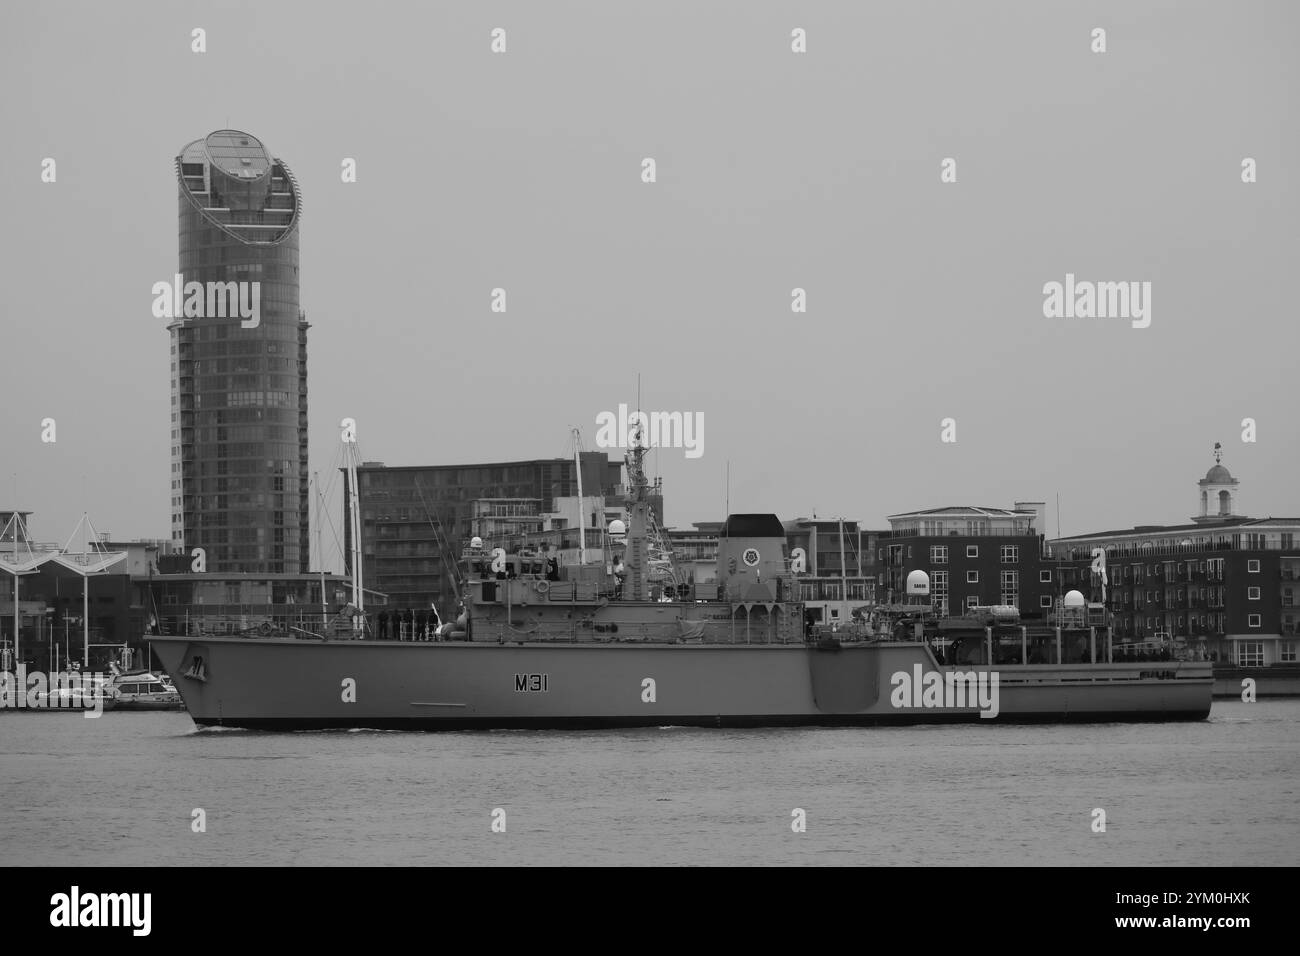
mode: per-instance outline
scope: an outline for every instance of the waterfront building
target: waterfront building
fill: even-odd
[[[157,567],[158,556],[170,547],[169,541],[150,540],[114,541],[109,533],[97,533],[93,545],[95,551],[120,557],[102,572],[85,574],[55,559],[64,557],[60,542],[36,539],[31,533],[30,512],[2,511],[0,525],[8,530],[0,536],[0,563],[27,569],[18,575],[17,632],[20,659],[34,668],[66,667],[69,660],[80,661],[89,642],[92,665],[101,665],[109,659],[120,660],[120,648],[125,644],[140,661],[141,639],[149,624],[147,594],[133,582],[146,579]],[[9,660],[15,643],[14,579],[5,574],[0,577],[0,644]]]
[[[1011,509],[975,506],[952,506],[898,514],[889,517],[890,531],[879,536],[876,553],[882,566],[882,599],[888,602],[904,600],[907,574],[920,569],[929,576],[932,603],[942,617],[959,616],[974,607],[996,605],[1017,606],[1023,619],[1045,619],[1059,599],[1061,583],[1055,564],[1044,555],[1045,502],[1016,502]]]
[[[691,528],[671,528],[665,529],[673,554],[674,561],[685,583],[689,585],[714,583],[718,581],[717,560],[722,521],[693,522]]]
[[[1195,655],[1247,667],[1298,663],[1300,647],[1300,518],[1252,518],[1236,513],[1238,481],[1218,462],[1198,483],[1199,512],[1188,524],[1148,525],[1065,537],[1052,542],[1052,547],[1071,568],[1064,573],[1076,586],[1097,589],[1100,577],[1091,570],[1098,550],[1105,556],[1107,602],[1113,613],[1117,637],[1125,642],[1173,641]]]
[[[191,281],[202,285],[197,317],[178,301],[171,325],[171,537],[178,549],[204,548],[208,570],[217,573],[305,573],[309,570],[307,383],[307,323],[299,305],[299,229],[302,206],[300,190],[288,166],[249,133],[222,129],[186,145],[175,159],[179,208],[179,295]],[[220,294],[228,289],[257,303],[256,318],[247,318]]]
[[[361,517],[361,551],[365,585],[388,595],[393,606],[426,608],[435,602],[445,620],[454,610],[460,593],[456,583],[461,550],[476,533],[475,528],[541,534],[545,516],[550,516],[547,534],[576,528],[576,509],[571,515],[556,504],[578,496],[578,475],[573,457],[462,465],[388,466],[381,462],[365,462],[356,469]],[[590,506],[593,499],[604,499],[599,512],[620,508],[624,492],[621,461],[611,459],[605,452],[580,452],[583,495]],[[352,547],[350,494],[345,494],[343,522],[348,574]],[[652,507],[662,522],[662,494],[652,496]],[[599,544],[593,527],[588,540]]]
[[[798,599],[805,602],[811,622],[832,624],[848,621],[854,610],[876,604],[882,564],[877,556],[880,531],[863,529],[858,521],[801,517],[784,523],[788,559],[794,562],[797,550],[803,551],[803,570],[795,569],[799,588]]]

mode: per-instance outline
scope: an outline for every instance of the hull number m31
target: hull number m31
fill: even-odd
[[[548,692],[549,688],[548,674],[515,674],[515,692]]]

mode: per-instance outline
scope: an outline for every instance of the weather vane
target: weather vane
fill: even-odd
[[[1217,441],[1214,446],[1214,455],[1216,462],[1216,464],[1221,462],[1222,453],[1221,448],[1221,444]]]

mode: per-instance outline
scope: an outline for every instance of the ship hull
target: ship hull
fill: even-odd
[[[199,725],[275,730],[350,728],[433,730],[677,726],[728,727],[995,722],[1151,721],[1205,719],[1210,711],[1212,682],[1209,665],[1184,663],[946,668],[939,666],[924,644],[870,643],[824,646],[785,644],[488,643],[484,642],[421,643],[220,638],[152,638],[154,650],[173,677],[192,717]],[[953,670],[998,688],[991,704],[971,693],[941,701],[942,691],[923,696],[920,686],[941,684]]]

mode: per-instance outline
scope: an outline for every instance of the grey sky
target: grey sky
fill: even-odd
[[[596,413],[634,402],[639,371],[644,408],[704,413],[704,457],[659,452],[669,524],[722,517],[725,462],[732,461],[731,510],[845,516],[883,527],[885,514],[948,504],[1060,499],[1065,533],[1188,518],[1214,442],[1222,441],[1246,514],[1296,515],[1300,436],[1296,415],[1297,118],[1299,7],[1293,3],[793,3],[125,4],[23,2],[9,7],[0,46],[4,312],[1,500],[36,512],[35,536],[62,540],[86,508],[98,527],[122,538],[168,535],[168,334],[150,312],[152,285],[177,271],[177,201],[172,159],[185,143],[227,126],[252,132],[292,168],[303,190],[301,300],[308,314],[312,470],[336,465],[339,419],[356,417],[363,457],[397,465],[565,455],[574,423],[592,448]],[[1153,282],[1152,321],[1044,318],[1042,286],[1070,272],[1082,280]],[[489,53],[489,30],[507,29],[509,53]],[[957,444],[940,444],[940,419],[957,418]],[[791,28],[808,30],[808,54],[790,53]],[[809,313],[790,313],[791,288],[807,289]],[[958,183],[939,184],[939,162],[957,159]],[[488,311],[495,286],[508,290],[508,314]],[[358,160],[358,183],[339,182],[342,158]],[[1258,160],[1258,184],[1239,181],[1244,156]],[[1094,26],[1107,28],[1108,53],[1089,52]],[[658,183],[640,182],[641,158],[657,159]],[[206,28],[208,53],[190,53],[192,28]],[[40,443],[43,417],[57,419],[57,444]],[[1245,416],[1258,420],[1259,443],[1240,442]],[[57,159],[57,184],[39,181],[45,156]]]

